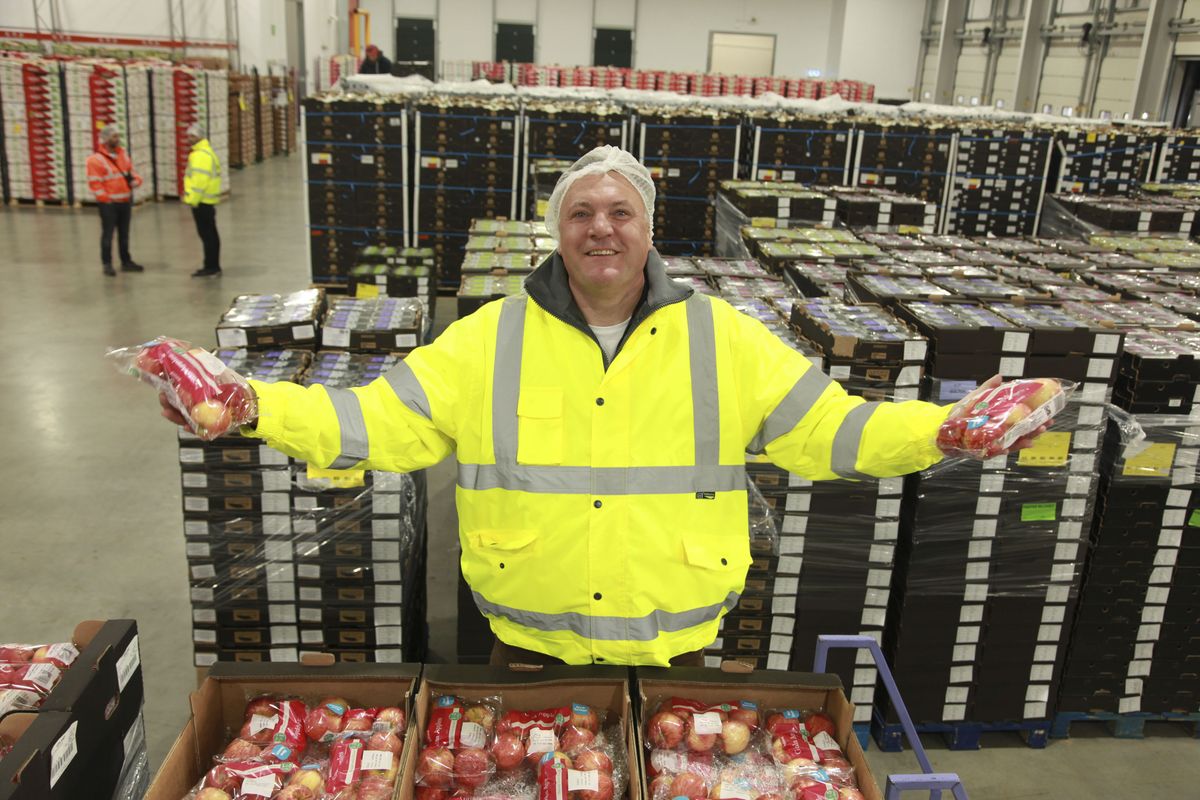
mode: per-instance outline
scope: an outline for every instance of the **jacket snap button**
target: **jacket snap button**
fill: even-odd
[[[602,599],[602,594],[598,592],[595,592],[593,596],[595,600],[599,601],[600,600]]]
[[[600,508],[602,507],[602,501],[599,500],[595,500],[593,504],[595,508],[599,509]]]
[[[727,565],[727,561],[726,558],[721,558],[720,560],[722,565]]]
[[[605,401],[604,402],[604,398],[600,397],[595,400],[597,406],[603,406]]]
[[[651,335],[655,335],[657,331],[657,329],[656,327],[652,327],[650,331]]]

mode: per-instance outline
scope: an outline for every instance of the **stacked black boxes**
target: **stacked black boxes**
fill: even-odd
[[[787,492],[775,505],[780,531],[779,574],[796,576],[796,609],[789,663],[792,670],[812,669],[817,637],[824,634],[869,635],[882,642],[902,515],[907,504],[902,478],[855,481],[807,481],[787,475]],[[850,393],[872,401],[917,399],[927,344],[922,336],[877,305],[849,306],[828,298],[795,301],[791,321],[798,332],[820,350],[825,370]],[[869,722],[878,676],[868,654],[849,651],[831,652],[828,669],[839,674],[857,706],[855,722]]]
[[[1089,227],[1081,226],[1086,230],[1100,229],[1106,231],[1142,234],[1176,234],[1191,235],[1197,228],[1196,211],[1200,206],[1193,201],[1183,201],[1168,197],[1158,198],[1134,198],[1102,197],[1066,194],[1053,196],[1053,201],[1061,205],[1066,212]]]
[[[1126,195],[1137,184],[1147,179],[1156,146],[1155,138],[1132,130],[1098,129],[1071,127],[1054,130],[1056,178],[1051,191],[1099,195]]]
[[[414,125],[413,140],[417,158],[414,195],[413,245],[432,248],[438,261],[439,287],[457,290],[468,228],[474,218],[515,218],[518,212],[521,111],[515,96],[474,97],[438,94],[422,98],[413,111]]]
[[[423,471],[404,474],[361,470],[322,470],[299,462],[294,469],[291,498],[297,616],[302,649],[330,652],[340,661],[406,662],[421,659],[426,646],[424,584],[427,492]],[[365,385],[388,372],[403,357],[392,353],[370,354],[320,350],[302,382],[343,389]]]
[[[1122,335],[1060,312],[1057,306],[996,303],[989,305],[914,302],[901,304],[897,311],[931,336],[931,371],[943,377],[929,381],[928,397],[938,403],[956,402],[996,371],[1012,376],[1061,376],[1080,381],[1067,406],[1033,448],[985,461],[946,461],[906,480],[917,498],[903,526],[885,649],[915,720],[927,723],[968,722],[1019,729],[1041,724],[1051,715],[1080,581],[1097,487],[1098,448],[1106,417],[1105,403]],[[879,725],[894,725],[895,713],[881,695]],[[1060,375],[1068,364],[1079,364],[1070,375]]]
[[[631,138],[629,114],[621,106],[606,100],[589,101],[530,98],[525,102],[522,129],[522,151],[525,175],[521,183],[521,198],[519,208],[532,219],[542,219],[545,211],[537,206],[538,195],[547,182],[544,178],[538,182],[535,177],[541,178],[545,170],[535,170],[535,164],[564,161],[568,165],[597,146],[610,145],[629,150]],[[549,189],[553,189],[553,181],[549,181]]]
[[[745,174],[748,179],[806,183],[822,185],[844,185],[850,182],[852,159],[854,155],[855,127],[849,118],[812,116],[781,111],[753,113],[747,120],[742,159],[746,166]]]
[[[835,219],[860,232],[885,232],[897,229],[903,229],[933,234],[939,224],[937,203],[876,187],[829,187],[824,190],[836,201]]]
[[[731,111],[696,105],[679,106],[643,106],[637,108],[638,158],[649,170],[655,182],[657,195],[652,217],[655,245],[664,254],[712,255],[716,229],[716,202],[720,181],[738,177],[738,157],[742,133],[739,115]]]
[[[1049,165],[1051,138],[1047,133],[1029,128],[989,128],[963,127],[956,136],[952,187],[946,205],[946,230],[952,233],[976,236],[991,235],[1032,235],[1036,230]]]
[[[371,245],[402,247],[410,243],[407,236],[410,155],[407,124],[408,112],[400,102],[333,96],[318,96],[305,99],[308,205],[312,276],[313,282],[345,284],[362,248]]]
[[[1158,157],[1158,164],[1153,178],[1155,182],[1168,184],[1200,181],[1200,135],[1190,132],[1177,132],[1166,136],[1162,141]]]
[[[299,640],[295,608],[290,505],[291,471],[289,457],[255,440],[230,435],[207,443],[183,430],[179,436],[185,543],[188,563],[196,666],[208,666],[219,660],[297,660]],[[251,351],[241,348],[217,350],[217,357],[244,377],[270,381],[296,381],[309,364],[312,353],[294,349]]]
[[[426,319],[431,321],[436,299],[435,260],[432,249],[370,245],[362,249],[357,262],[349,272],[348,295],[356,297],[390,296],[395,297],[413,297],[421,300]]]
[[[889,121],[858,122],[858,150],[855,174],[851,184],[857,186],[878,186],[942,205],[948,188],[956,129],[935,123],[897,122]]]
[[[722,180],[716,202],[715,253],[720,256],[747,258],[751,255],[742,240],[741,229],[748,225],[763,227],[786,228],[796,224],[818,224],[833,225],[838,202],[824,193],[799,184],[758,181],[745,181]]]
[[[1194,644],[1200,632],[1196,610],[1200,594],[1200,542],[1193,532],[1200,526],[1200,497],[1196,469],[1200,430],[1192,405],[1200,387],[1200,341],[1193,332],[1127,333],[1114,402],[1127,410],[1151,409],[1167,413],[1135,413],[1130,419],[1115,418],[1110,425],[1104,451],[1100,497],[1091,538],[1091,550],[1057,709],[1068,717],[1075,713],[1194,713],[1200,698],[1200,677]]]
[[[417,347],[424,341],[426,325],[424,308],[419,298],[405,297],[376,296],[372,297],[334,297],[322,322],[321,341],[323,348],[344,349],[359,353],[378,353],[407,352]]]

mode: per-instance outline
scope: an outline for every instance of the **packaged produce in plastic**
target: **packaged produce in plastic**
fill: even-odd
[[[948,455],[984,459],[995,457],[1017,446],[1021,439],[1035,433],[1066,407],[1067,398],[1074,388],[1074,384],[1049,378],[1015,380],[999,384],[997,378],[987,382],[958,402],[940,427],[937,436],[937,446]]]
[[[176,339],[160,337],[141,345],[109,351],[107,355],[123,370],[156,388],[183,417],[192,431],[202,439],[212,440],[239,426],[250,423],[256,416],[256,405],[253,391],[243,377],[206,350]]]
[[[79,650],[70,642],[40,645],[26,644],[6,644],[0,645],[0,664],[41,663],[50,663],[60,669],[66,669],[78,658]]]

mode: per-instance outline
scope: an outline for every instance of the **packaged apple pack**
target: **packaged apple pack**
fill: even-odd
[[[522,800],[608,800],[624,797],[630,779],[618,728],[608,729],[594,708],[581,704],[529,711],[513,710],[503,711],[500,697],[473,701],[447,695],[436,697],[426,727],[424,745],[416,765],[417,800],[438,800],[467,795],[477,800],[511,798]]]
[[[19,644],[0,644],[0,718],[11,711],[27,711],[39,708],[53,689],[57,685],[66,669],[78,658],[79,651],[71,642],[39,645]]]
[[[852,767],[836,743],[833,721],[820,711],[781,709],[762,715],[756,703],[745,699],[713,705],[674,696],[655,703],[657,710],[647,721],[645,734],[650,800],[671,800],[682,797],[692,800],[781,800],[786,797],[798,800],[862,800]]]
[[[986,383],[956,403],[938,430],[937,446],[944,454],[982,460],[992,458],[1009,450],[1023,438],[1034,434],[1066,407],[1068,398],[1075,388],[1075,383],[1049,378],[1015,380],[1001,383],[996,378]]]
[[[177,339],[158,337],[152,341],[132,347],[110,350],[107,354],[122,370],[149,384],[165,395],[170,403],[186,420],[190,429],[203,440],[211,440],[253,420],[255,412],[254,394],[246,380],[208,351]]]
[[[214,765],[184,800],[376,800],[389,800],[394,794],[406,726],[406,712],[400,707],[369,708],[356,706],[345,698],[325,697],[311,703],[292,697],[259,696],[248,700],[242,725],[225,749],[213,759]]]

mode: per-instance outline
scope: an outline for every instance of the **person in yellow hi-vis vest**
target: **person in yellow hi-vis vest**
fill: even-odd
[[[192,273],[192,277],[211,277],[221,275],[220,256],[220,239],[216,223],[216,206],[220,201],[222,186],[222,166],[215,152],[198,124],[193,123],[186,131],[185,141],[191,148],[184,177],[184,191],[183,202],[191,207],[194,221],[203,245],[204,255],[204,266]]]
[[[764,453],[774,464],[811,479],[896,476],[929,467],[943,457],[934,439],[950,408],[923,402],[868,402],[852,396],[751,316],[669,279],[651,240],[655,188],[648,170],[627,152],[607,145],[582,156],[560,180],[549,202],[545,223],[559,246],[526,280],[526,293],[493,302],[450,325],[434,343],[418,348],[392,370],[366,387],[349,389],[251,381],[257,404],[256,421],[242,432],[310,464],[333,469],[418,470],[455,454],[462,571],[498,639],[492,660],[633,665],[702,664],[702,649],[714,641],[721,618],[738,603],[750,563],[745,453]],[[180,425],[185,421],[161,396],[164,416]]]

